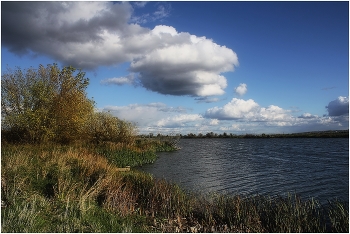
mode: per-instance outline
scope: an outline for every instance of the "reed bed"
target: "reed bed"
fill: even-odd
[[[26,145],[18,146],[3,146],[1,154],[2,204],[1,214],[2,232],[349,232],[348,204],[334,200],[324,207],[314,200],[302,200],[299,196],[278,197],[254,196],[250,197],[232,196],[219,194],[197,195],[181,189],[178,185],[156,179],[151,175],[134,170],[127,172],[118,172],[118,167],[128,161],[117,163],[108,158],[107,152],[120,157],[119,153],[124,152],[123,157],[130,157],[126,152],[147,160],[134,159],[135,164],[147,162],[148,158],[142,152],[147,149],[151,152],[150,147],[146,145],[110,145],[105,152],[102,148],[80,147],[60,147],[56,146],[44,147]]]
[[[109,162],[119,167],[124,167],[128,166],[133,167],[140,166],[146,164],[153,163],[157,158],[156,152],[164,152],[173,151],[177,149],[172,145],[165,141],[157,140],[152,140],[144,139],[131,143],[113,143],[107,142],[97,145],[92,145],[88,147],[97,154],[103,156],[108,159]]]

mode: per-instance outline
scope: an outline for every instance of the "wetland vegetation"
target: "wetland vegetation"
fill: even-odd
[[[181,189],[178,185],[154,178],[151,174],[143,173],[133,169],[128,172],[119,172],[119,167],[111,160],[91,149],[81,146],[53,146],[7,145],[2,147],[1,157],[2,171],[2,232],[348,232],[348,208],[345,203],[338,201],[332,201],[327,205],[320,205],[316,200],[306,200],[294,195],[284,197],[252,196],[248,197],[214,194],[203,196]],[[136,148],[130,148],[123,164],[130,163],[130,156],[143,158],[143,154]],[[125,146],[115,153],[123,151]],[[146,157],[145,164],[150,161]],[[120,147],[115,144],[114,149]]]
[[[306,200],[294,195],[283,197],[254,196],[246,197],[237,195],[231,196],[220,194],[201,195],[184,190],[177,185],[136,170],[134,167],[155,161],[157,157],[156,152],[176,150],[176,142],[179,138],[145,139],[137,137],[135,126],[129,122],[121,120],[107,113],[94,112],[94,102],[88,99],[85,92],[88,82],[83,73],[70,67],[60,69],[55,65],[34,69],[9,71],[2,76],[2,98],[1,195],[2,204],[1,215],[1,232],[8,232],[349,232],[348,205],[340,201],[330,201],[328,205],[320,205],[316,200]],[[131,166],[131,171],[119,171],[124,166]]]

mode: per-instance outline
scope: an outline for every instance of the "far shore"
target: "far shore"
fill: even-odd
[[[162,138],[166,137],[167,140],[172,139],[200,138],[349,138],[349,129],[345,130],[338,130],[316,131],[305,132],[293,133],[280,133],[264,134],[266,133],[258,134],[234,134],[225,132],[220,134],[212,132],[204,133],[199,133],[177,134],[175,137],[173,134],[167,135],[163,134],[154,135],[153,133],[138,135],[138,139],[153,139]]]

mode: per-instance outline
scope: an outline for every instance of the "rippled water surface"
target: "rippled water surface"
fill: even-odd
[[[182,139],[179,145],[183,148],[177,152],[160,153],[157,161],[153,164],[143,166],[141,170],[151,173],[156,177],[166,179],[176,183],[186,189],[203,193],[216,191],[231,194],[252,195],[256,194],[271,195],[285,195],[289,192],[299,194],[304,198],[313,197],[324,203],[329,199],[339,198],[343,200],[349,201],[349,139],[313,138],[296,138],[294,139]]]

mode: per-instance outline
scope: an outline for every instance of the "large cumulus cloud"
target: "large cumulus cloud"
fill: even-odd
[[[179,95],[201,96],[222,95],[227,85],[226,78],[221,74],[233,70],[238,64],[237,55],[231,49],[217,44],[205,37],[198,37],[185,32],[177,32],[175,28],[163,25],[158,25],[153,29],[145,28],[133,22],[137,22],[133,16],[133,6],[128,3],[94,2],[2,2],[2,44],[11,51],[18,54],[34,53],[47,55],[65,64],[85,69],[94,69],[100,66],[107,66],[130,62],[130,73],[127,77],[135,77],[140,85],[152,91],[164,94]],[[127,78],[114,79],[110,83],[122,84],[129,83]]]
[[[123,37],[137,33],[141,33],[144,30],[136,25],[128,25],[127,22],[131,15],[132,11],[131,5],[127,4],[114,4],[103,2],[2,2],[2,44],[9,48],[13,52],[19,54],[24,54],[30,52],[37,54],[44,54],[52,57],[64,63],[82,68],[89,69],[94,68],[100,65],[109,65],[122,62],[131,58],[130,53],[124,50],[120,43]]]
[[[222,95],[227,85],[226,78],[220,74],[234,69],[234,65],[238,65],[238,60],[236,54],[231,50],[223,46],[219,46],[211,40],[204,37],[197,37],[188,33],[179,33],[172,27],[160,25],[154,28],[151,33],[155,38],[166,45],[160,46],[154,50],[134,60],[131,65],[131,71],[139,73],[139,78],[144,87],[153,91],[165,94],[201,96]]]

